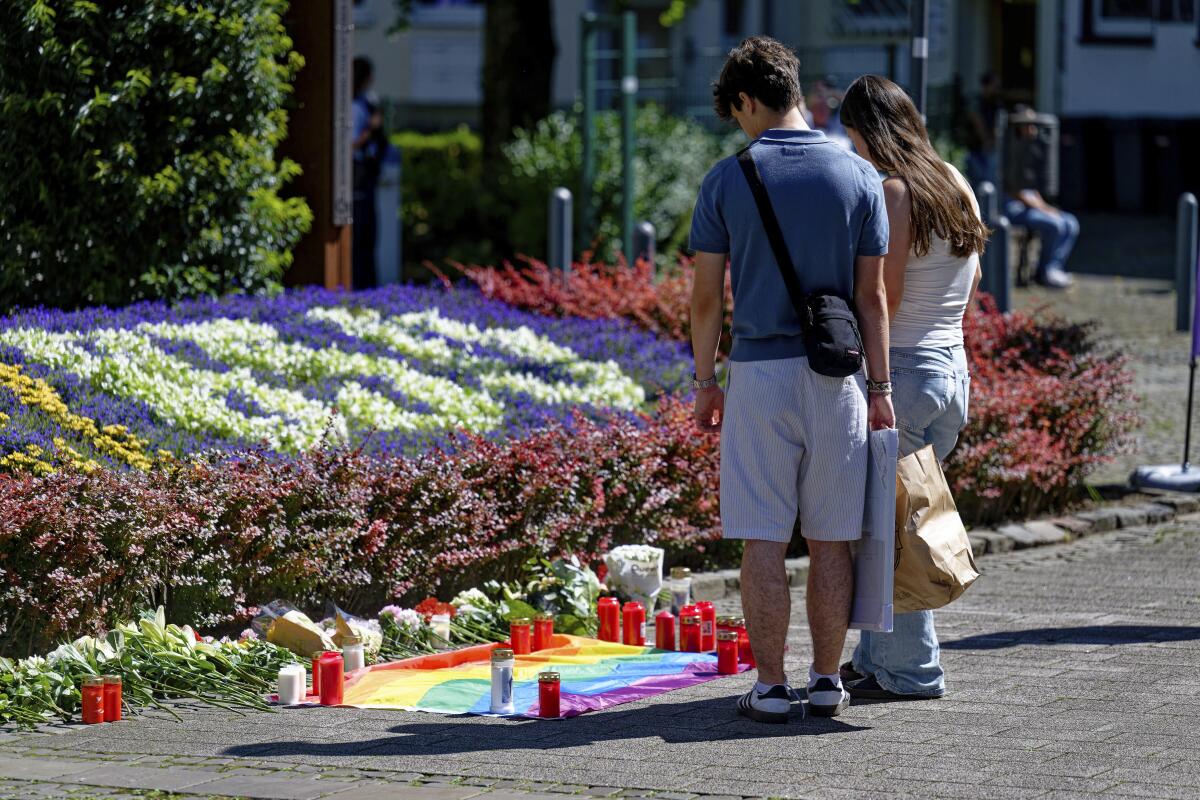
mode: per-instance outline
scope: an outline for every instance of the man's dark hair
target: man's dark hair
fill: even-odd
[[[747,37],[731,51],[713,88],[715,112],[720,119],[728,121],[732,117],[731,109],[741,110],[739,94],[743,92],[772,109],[783,113],[800,104],[802,97],[799,79],[799,61],[793,51],[773,38],[763,36]]]
[[[353,60],[353,95],[356,97],[362,92],[373,75],[374,68],[372,63],[368,58],[359,56]]]

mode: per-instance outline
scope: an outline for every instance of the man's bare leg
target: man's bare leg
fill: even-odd
[[[807,540],[810,562],[807,584],[806,603],[814,656],[813,661],[815,672],[826,675],[838,674],[841,655],[846,638],[853,597],[853,567],[849,542],[826,542]]]
[[[785,680],[783,657],[790,617],[790,595],[784,561],[788,544],[775,542],[746,540],[741,571],[741,588],[743,609],[760,681],[765,684],[784,684]],[[843,624],[843,639],[846,630]]]

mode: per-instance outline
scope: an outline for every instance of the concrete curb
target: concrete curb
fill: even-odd
[[[1178,493],[1148,492],[1154,498],[1152,502],[1129,506],[1114,505],[1053,518],[1001,525],[998,529],[972,529],[967,533],[976,556],[1069,542],[1089,535],[1127,528],[1170,521],[1179,516],[1200,512],[1200,496]],[[738,593],[740,589],[740,571],[735,569],[693,574],[692,593],[696,600],[716,600]],[[785,561],[790,586],[794,586],[807,580],[808,557]]]

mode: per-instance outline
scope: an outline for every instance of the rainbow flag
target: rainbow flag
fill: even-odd
[[[631,646],[580,637],[555,634],[551,648],[516,657],[514,673],[514,717],[538,717],[538,673],[551,669],[561,674],[561,716],[570,717],[716,679],[716,655],[711,653],[686,653]],[[344,705],[357,707],[399,709],[454,714],[490,714],[490,652],[499,645],[482,645],[449,652],[371,666],[346,675]]]

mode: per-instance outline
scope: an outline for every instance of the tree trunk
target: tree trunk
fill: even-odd
[[[485,174],[494,172],[503,145],[511,140],[513,128],[530,126],[550,112],[552,71],[557,49],[554,41],[551,0],[486,0],[485,49],[482,79],[483,103],[481,126],[484,152]]]

